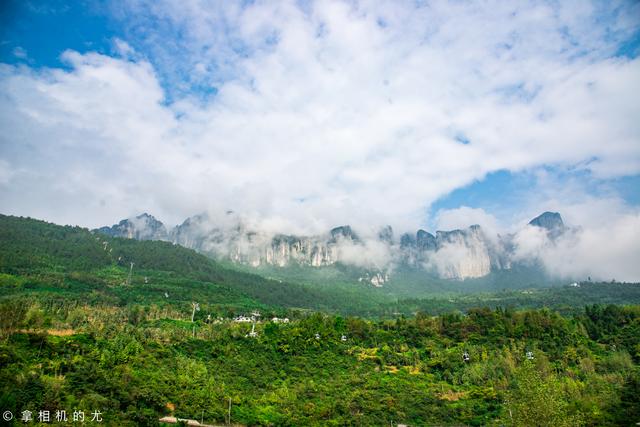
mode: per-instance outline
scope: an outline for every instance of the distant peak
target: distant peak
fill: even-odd
[[[419,229],[416,234],[416,243],[419,248],[423,250],[430,250],[436,248],[436,238],[431,233],[424,231],[426,230]]]
[[[131,238],[139,240],[165,240],[167,237],[167,232],[163,223],[144,211],[142,214],[122,220],[117,224],[110,227],[105,226],[96,230],[102,233],[114,237],[118,237]]]
[[[345,225],[343,226],[335,227],[330,231],[332,239],[343,238],[349,238],[353,240],[358,240],[358,238],[349,225]]]
[[[550,212],[548,211],[543,213],[529,222],[529,226],[530,225],[542,228],[549,230],[553,230],[560,229],[564,228],[564,224],[561,215],[557,212]]]
[[[145,212],[135,217],[137,219],[145,219],[152,220],[156,221],[156,218],[152,215]]]
[[[393,241],[393,230],[391,226],[390,225],[386,225],[379,230],[378,235],[379,240],[390,243],[394,242]]]

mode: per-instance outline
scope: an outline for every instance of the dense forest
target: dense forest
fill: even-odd
[[[171,414],[184,418],[203,419],[210,423],[225,423],[231,398],[231,422],[247,425],[389,425],[395,421],[411,425],[611,425],[628,425],[629,420],[640,420],[640,307],[590,306],[580,315],[568,319],[546,309],[522,311],[479,309],[460,314],[377,321],[312,314],[293,319],[289,323],[257,322],[256,337],[249,336],[251,325],[200,316],[193,323],[157,306],[114,308],[35,303],[9,306],[1,304],[2,325],[0,391],[2,408],[17,412],[28,409],[101,411],[106,423],[114,425],[156,425],[161,416]]]
[[[264,425],[456,425],[569,426],[634,425],[640,418],[640,301],[638,285],[615,283],[582,283],[579,287],[521,290],[427,299],[366,298],[365,291],[342,288],[325,289],[273,280],[232,269],[189,250],[168,243],[106,238],[77,227],[63,227],[29,219],[0,216],[0,409],[19,415],[23,411],[49,410],[84,411],[89,424],[93,411],[100,411],[104,425],[158,425],[160,417],[170,415],[211,424]],[[259,310],[253,321],[235,322],[234,317]]]

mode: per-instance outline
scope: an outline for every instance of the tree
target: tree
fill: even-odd
[[[512,389],[507,393],[505,421],[507,425],[518,426],[533,426],[546,427],[577,426],[582,424],[579,414],[569,414],[567,401],[560,382],[554,375],[543,377],[532,362],[526,361],[516,372]]]
[[[26,308],[24,304],[13,303],[9,302],[0,303],[0,337],[7,337],[17,329],[22,323],[25,317]]]
[[[625,382],[621,391],[620,398],[620,402],[616,416],[617,422],[621,425],[631,422],[636,422],[640,421],[640,371],[636,368],[630,373]]]

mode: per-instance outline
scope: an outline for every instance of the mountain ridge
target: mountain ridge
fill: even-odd
[[[152,215],[145,213],[129,219],[124,219],[110,227],[103,227],[93,230],[114,237],[122,237],[139,240],[165,240],[200,252],[216,258],[227,259],[235,263],[258,267],[263,264],[284,267],[293,264],[321,267],[338,263],[353,264],[364,268],[367,272],[364,278],[374,286],[381,286],[386,282],[395,265],[403,265],[436,273],[440,278],[459,280],[484,277],[496,270],[510,270],[512,263],[513,235],[499,236],[489,236],[480,225],[474,224],[464,229],[438,230],[433,234],[420,228],[415,234],[403,233],[397,242],[390,225],[381,228],[376,238],[364,239],[349,225],[337,226],[320,235],[305,236],[249,230],[240,220],[232,220],[224,226],[214,223],[207,213],[192,216],[170,230]],[[527,226],[545,230],[550,240],[555,240],[567,230],[559,212],[544,212],[529,222]]]

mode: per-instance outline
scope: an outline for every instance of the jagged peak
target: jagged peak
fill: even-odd
[[[433,236],[432,234],[422,229],[419,229],[416,234],[416,236],[418,239],[426,236]]]
[[[103,234],[109,235],[113,237],[120,237],[133,238],[141,240],[163,240],[167,238],[167,231],[163,223],[153,216],[145,212],[142,214],[122,220],[117,224],[110,227],[106,226],[95,230]]]
[[[181,224],[176,226],[176,229],[186,228],[197,225],[200,225],[208,222],[210,218],[208,213],[205,211],[192,216],[185,219]]]
[[[340,226],[333,228],[330,232],[331,236],[334,240],[341,237],[344,238],[349,238],[355,241],[360,239],[358,237],[349,225]]]
[[[561,216],[558,212],[554,212],[546,211],[530,221],[529,225],[540,227],[551,231],[552,230],[564,228],[564,224]]]
[[[437,230],[436,233],[436,238],[447,237],[445,236],[454,235],[460,235],[464,234],[464,231],[460,229],[453,229],[451,230]]]
[[[423,250],[434,250],[436,247],[436,237],[430,233],[424,230],[420,229],[416,232],[416,243],[418,247]]]
[[[415,246],[416,242],[416,237],[410,233],[405,233],[401,235],[400,240],[400,244],[402,248],[408,247]]]
[[[163,223],[155,217],[152,215],[145,212],[135,217],[136,220],[143,220],[147,223],[150,224],[163,225]]]

